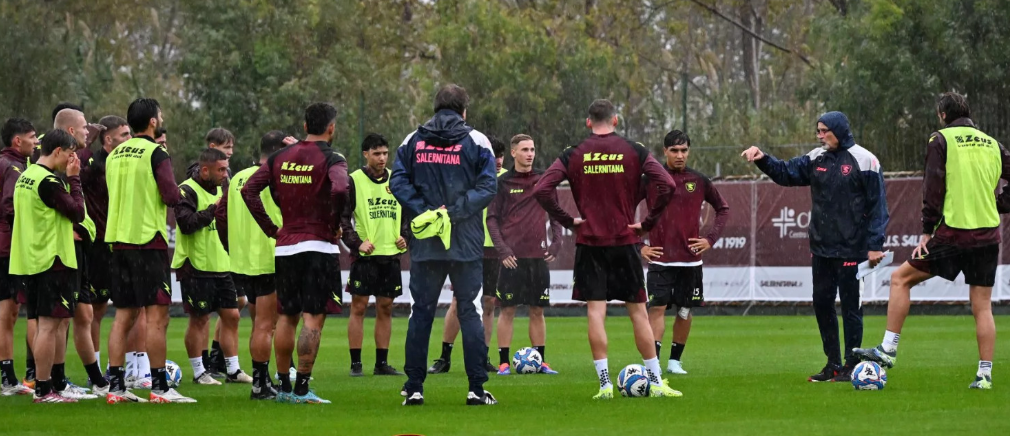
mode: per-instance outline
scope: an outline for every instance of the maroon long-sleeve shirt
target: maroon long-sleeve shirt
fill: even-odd
[[[551,231],[550,243],[548,243],[546,229],[549,217],[534,197],[534,187],[543,175],[543,171],[518,172],[514,168],[498,177],[497,194],[488,209],[487,225],[490,236],[499,255],[503,259],[513,256],[517,258],[543,258],[546,252],[556,256],[562,247],[561,232],[561,224],[554,220],[549,220]],[[552,191],[556,200],[556,191]]]
[[[17,179],[26,168],[28,157],[21,154],[9,146],[0,152],[0,257],[10,257],[12,238],[12,232],[14,209],[13,197]]]
[[[943,223],[943,211],[946,192],[946,172],[947,146],[944,136],[938,132],[934,132],[931,136],[927,149],[925,167],[925,174],[923,178],[923,205],[922,212],[923,234],[932,234],[934,239],[940,242],[962,247],[972,247],[999,244],[1001,239],[998,227],[987,229],[964,230],[952,228]],[[1010,153],[1002,144],[998,144],[1001,152],[1002,164],[1002,179],[1010,181]],[[947,127],[974,127],[972,120],[965,117],[951,122]]]
[[[675,170],[664,166],[678,187],[669,204],[649,234],[650,245],[662,247],[664,253],[654,262],[663,263],[695,263],[701,261],[701,256],[691,252],[689,238],[705,238],[713,246],[719,238],[728,220],[730,208],[708,177],[694,169]],[[709,203],[717,213],[713,224],[704,236],[700,235],[700,214],[703,201]],[[651,205],[656,201],[654,192],[647,192],[646,187],[647,183],[644,178],[639,195],[646,199],[647,205]]]
[[[170,208],[174,208],[180,200],[180,191],[178,185],[175,180],[171,159],[167,152],[160,147],[154,151],[151,159],[154,178],[162,201]],[[167,250],[168,246],[166,241],[159,232],[151,241],[142,245],[137,245],[121,243],[116,243],[113,248],[117,250],[144,249],[157,250]],[[155,142],[151,137],[144,135],[135,137],[144,139],[151,142]]]
[[[356,205],[356,199],[354,178],[348,177],[348,189],[347,200],[340,220],[341,236],[342,242],[350,249],[352,257],[358,257],[360,253],[359,248],[364,241],[360,238],[352,221]],[[399,236],[408,241],[413,237],[412,233],[410,229],[410,220],[404,219],[401,213],[401,225]],[[367,167],[363,167],[362,170],[368,178],[376,183],[382,183],[388,180],[389,173],[384,171],[382,176],[378,178],[373,177]],[[399,257],[399,254],[392,257]]]
[[[322,241],[336,245],[340,220],[347,198],[349,180],[345,158],[323,142],[310,142],[303,141],[275,152],[250,178],[241,190],[242,196],[254,218],[266,234],[277,239],[277,247],[289,246],[308,241]],[[269,217],[258,195],[269,186],[282,215],[283,227],[279,230]]]
[[[98,151],[94,152],[87,148],[76,151],[81,162],[81,170],[80,175],[88,216],[95,222],[96,234],[96,241],[104,241],[107,223],[109,197],[106,176],[106,163],[109,153],[99,146]]]
[[[584,222],[576,230],[576,243],[593,246],[616,246],[637,244],[641,239],[627,226],[636,223],[635,215],[641,178],[643,174],[647,175],[652,189],[656,191],[656,202],[651,205],[648,215],[642,222],[642,228],[647,231],[654,226],[669,201],[676,186],[668,173],[642,144],[633,142],[614,133],[600,135],[594,134],[575,147],[567,148],[542,177],[535,187],[535,197],[551,217],[570,229],[575,221],[560,205],[554,192],[557,186],[565,179],[569,181],[576,206]]]

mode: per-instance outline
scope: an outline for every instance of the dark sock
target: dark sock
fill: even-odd
[[[269,362],[261,362],[253,361],[253,388],[258,389],[268,385],[269,377]]]
[[[376,366],[382,366],[387,364],[388,356],[388,349],[376,348]]]
[[[308,395],[307,394],[309,390],[309,382],[311,377],[311,373],[306,373],[298,372],[296,378],[296,383],[294,387],[294,394],[300,396]]]
[[[292,387],[291,383],[290,378],[287,374],[283,374],[280,378],[280,392],[291,393],[292,391]]]
[[[219,342],[215,340],[216,341],[212,341],[211,350],[221,352],[223,351]]]
[[[498,350],[499,354],[500,364],[510,364],[511,360],[511,356],[509,347],[499,347]]]
[[[682,344],[674,342],[671,345],[670,359],[680,361],[686,344]]]
[[[36,372],[36,367],[34,357],[29,347],[27,352],[26,367],[25,380],[35,380]]]
[[[449,342],[442,342],[442,353],[440,358],[447,361],[451,360],[451,354],[453,346],[453,343]]]
[[[355,349],[350,349],[350,356],[352,365],[356,363],[360,364],[361,362],[361,350],[362,349],[359,348]]]
[[[18,384],[18,380],[14,369],[13,360],[5,360],[0,363],[0,373],[2,373],[2,382],[4,386],[14,386]]]
[[[51,376],[50,381],[54,390],[58,392],[65,390],[67,387],[67,381],[65,375],[65,363],[61,363],[57,364],[53,364],[51,372]]]
[[[223,372],[226,368],[224,355],[222,350],[218,341],[213,341],[211,346],[210,357],[211,366],[218,372]]]
[[[165,392],[169,389],[167,381],[167,372],[165,366],[160,368],[151,368],[152,380],[152,390],[156,391]]]
[[[108,383],[103,376],[97,361],[89,365],[85,365],[85,369],[88,375],[89,379],[94,386],[105,387]]]
[[[204,367],[206,371],[211,371],[212,369],[211,362],[208,350],[204,349],[201,353],[202,362]]]
[[[44,381],[40,380],[36,380],[35,393],[36,397],[41,397],[46,395],[52,392],[52,384],[51,380],[46,380]]]
[[[538,352],[541,356],[541,358],[542,362],[546,362],[545,351],[546,347],[545,345],[543,346],[536,346],[534,347]]]
[[[120,392],[125,390],[125,384],[124,380],[125,376],[125,370],[123,366],[109,366],[110,380],[110,391],[115,392]]]
[[[657,359],[661,354],[661,341],[655,341],[655,346]]]

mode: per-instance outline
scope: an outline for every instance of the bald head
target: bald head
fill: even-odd
[[[58,112],[54,120],[54,129],[58,129],[65,130],[73,136],[82,147],[86,146],[87,130],[87,122],[83,113],[79,110],[67,108]]]

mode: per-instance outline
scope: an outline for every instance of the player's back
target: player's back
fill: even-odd
[[[643,146],[614,133],[602,135],[592,135],[577,146],[566,149],[559,158],[566,171],[576,205],[584,222],[577,231],[577,244],[597,246],[617,246],[637,243],[639,239],[628,226],[635,223],[636,200],[645,161],[651,157],[648,150]]]
[[[277,246],[290,245],[307,240],[319,240],[335,243],[335,236],[339,227],[339,218],[334,213],[330,186],[329,167],[345,161],[344,157],[322,142],[307,142],[303,141],[278,151],[269,157],[267,163],[271,170],[272,179],[270,183],[271,190],[282,215],[283,225],[277,235]]]

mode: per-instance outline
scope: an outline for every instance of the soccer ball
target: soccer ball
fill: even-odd
[[[541,369],[543,361],[542,357],[538,351],[530,347],[526,347],[516,351],[513,356],[512,365],[516,373],[521,374],[529,374],[538,373]]]
[[[860,390],[883,390],[887,381],[887,377],[885,371],[875,362],[864,361],[857,364],[853,370],[851,382],[855,389]]]
[[[643,365],[635,364],[627,366],[620,371],[617,382],[619,390],[622,396],[631,397],[647,397],[650,393],[650,384],[646,369]]]
[[[174,362],[170,360],[166,360],[166,364],[165,368],[167,375],[167,381],[170,388],[178,387],[181,382],[182,375],[181,368]]]

